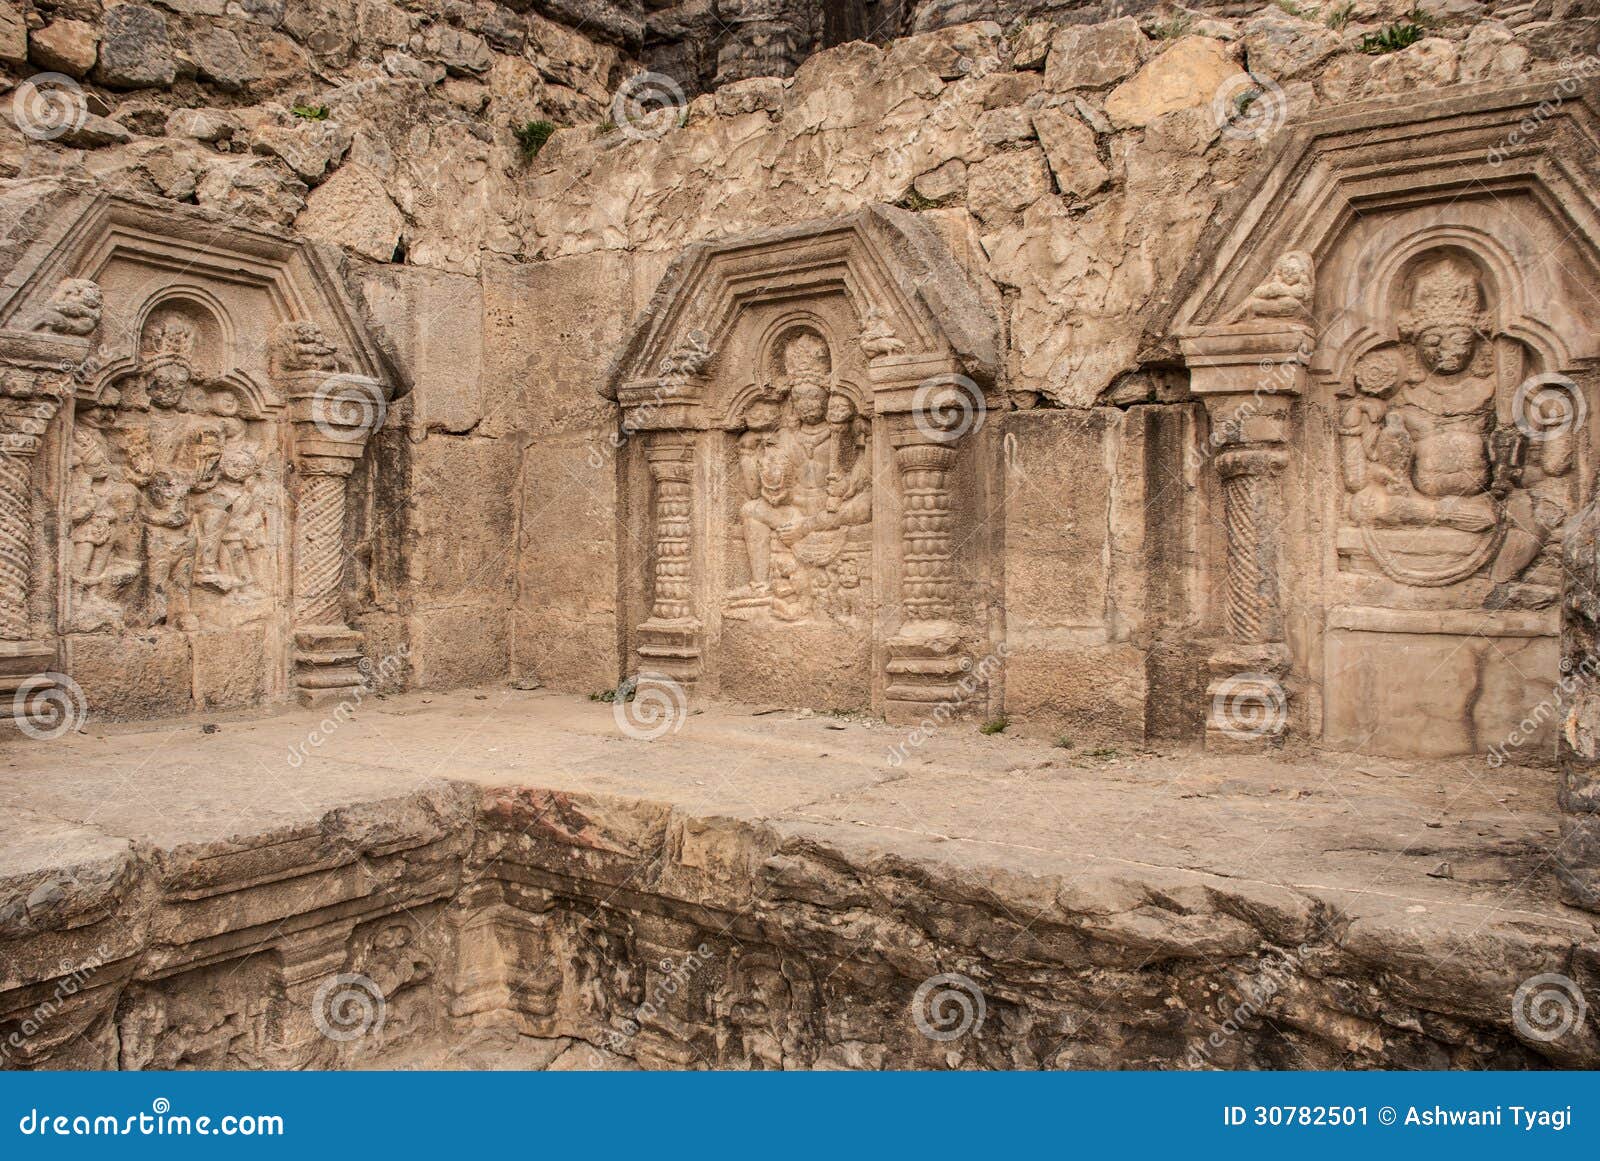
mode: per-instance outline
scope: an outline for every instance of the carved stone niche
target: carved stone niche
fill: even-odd
[[[342,604],[346,478],[383,413],[387,394],[375,351],[318,251],[264,232],[228,226],[194,212],[57,188],[33,212],[37,225],[0,298],[0,356],[8,400],[30,417],[0,452],[0,649],[11,660],[15,684],[71,676],[91,713],[132,716],[347,692],[359,683],[360,636],[348,628]]]
[[[629,553],[621,595],[638,669],[720,696],[920,717],[941,700],[971,700],[956,689],[976,654],[989,652],[983,537],[977,536],[990,461],[983,415],[1005,399],[995,388],[999,351],[997,316],[930,225],[905,211],[876,206],[851,216],[766,234],[691,246],[671,267],[613,366],[603,393],[621,405],[621,483],[628,500],[618,540]]]
[[[1395,106],[1303,127],[1207,256],[1174,322],[1195,393],[1206,402],[1213,428],[1208,454],[1218,532],[1212,568],[1217,630],[1207,708],[1208,744],[1269,745],[1289,731],[1336,748],[1414,758],[1485,754],[1490,762],[1552,758],[1561,630],[1560,536],[1592,495],[1600,257],[1593,169],[1564,159],[1591,157],[1596,125],[1588,100],[1571,96],[1530,135],[1519,125],[1550,93],[1537,86]]]

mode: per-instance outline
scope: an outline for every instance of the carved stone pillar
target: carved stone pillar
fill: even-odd
[[[1559,803],[1563,813],[1561,839],[1555,863],[1564,901],[1600,913],[1600,513],[1591,502],[1566,535],[1563,544],[1563,603],[1561,684],[1566,710],[1558,747],[1561,775]]]
[[[957,699],[957,681],[965,671],[961,647],[963,635],[955,619],[954,514],[949,477],[958,456],[953,441],[940,440],[917,428],[895,436],[895,459],[901,483],[902,621],[899,631],[887,642],[889,686],[885,698],[890,703],[912,703],[900,708],[915,717],[922,705]]]
[[[693,543],[694,447],[690,437],[674,433],[654,436],[645,453],[651,479],[652,561],[651,613],[637,628],[642,671],[659,673],[687,686],[699,677],[701,623],[695,616],[693,592]]]
[[[73,280],[62,288],[77,287],[76,294],[93,293],[92,316],[63,320],[55,313],[60,293],[36,331],[10,330],[0,332],[0,712],[12,714],[15,692],[26,681],[34,692],[44,691],[38,675],[59,670],[55,626],[39,624],[30,605],[38,582],[34,547],[39,531],[34,520],[36,461],[48,428],[72,392],[75,373],[86,364],[91,347],[90,337],[99,319],[99,291],[90,283]],[[56,327],[70,328],[70,333],[58,333]]]
[[[304,704],[347,698],[366,681],[359,667],[364,635],[348,626],[342,603],[346,555],[344,536],[348,478],[364,452],[369,435],[383,422],[385,395],[378,380],[337,370],[335,353],[312,324],[296,323],[284,328],[274,360],[274,375],[290,402],[295,438],[294,618],[296,694]]]
[[[1226,636],[1208,658],[1207,747],[1244,748],[1280,742],[1288,726],[1289,697],[1286,682],[1290,668],[1280,577],[1283,474],[1292,401],[1302,393],[1313,343],[1311,328],[1296,321],[1253,320],[1211,327],[1181,340],[1194,393],[1206,403],[1213,433],[1205,451],[1219,475],[1226,548]]]

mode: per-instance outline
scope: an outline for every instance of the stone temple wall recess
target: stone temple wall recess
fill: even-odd
[[[370,345],[322,259],[308,246],[163,207],[101,196],[63,194],[45,230],[10,274],[4,306],[8,431],[0,490],[0,597],[8,665],[20,681],[38,674],[65,676],[104,714],[122,716],[339,696],[360,685],[361,640],[344,614],[346,479],[383,414],[389,393]]]
[[[956,545],[975,525],[988,459],[984,418],[997,405],[998,327],[991,310],[935,232],[905,211],[876,207],[843,219],[691,247],[669,269],[609,376],[605,393],[618,401],[633,451],[621,469],[637,527],[619,529],[618,543],[648,546],[631,560],[619,599],[643,613],[631,633],[639,674],[656,674],[710,694],[759,700],[787,698],[840,708],[909,715],[951,697],[955,681],[989,650],[987,608]]]

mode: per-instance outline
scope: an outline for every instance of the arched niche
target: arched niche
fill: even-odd
[[[999,327],[988,300],[924,220],[903,211],[874,206],[851,217],[692,246],[673,263],[609,372],[601,392],[620,403],[621,484],[630,497],[617,540],[630,554],[618,600],[629,610],[631,669],[745,699],[918,715],[950,692],[967,652],[988,639],[980,563],[964,555],[958,530],[976,517],[987,458],[977,451],[982,437],[941,428],[925,415],[934,387],[965,390],[970,411],[999,405]]]
[[[1377,106],[1359,121],[1332,118],[1295,129],[1234,218],[1219,223],[1184,277],[1185,295],[1166,320],[1213,422],[1201,481],[1214,515],[1207,578],[1199,594],[1214,628],[1208,664],[1208,744],[1259,746],[1296,734],[1339,748],[1417,758],[1496,754],[1548,761],[1554,751],[1551,715],[1525,723],[1560,678],[1561,538],[1593,494],[1598,342],[1591,320],[1600,300],[1600,224],[1592,169],[1568,162],[1591,151],[1597,116],[1586,93],[1543,108],[1537,135],[1517,128],[1550,95],[1545,85]],[[1295,278],[1291,255],[1303,255],[1315,277]]]

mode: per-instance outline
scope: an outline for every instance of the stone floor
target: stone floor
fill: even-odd
[[[1276,759],[1136,751],[1082,743],[1073,748],[1005,733],[984,737],[973,723],[949,726],[896,763],[889,756],[907,733],[879,722],[770,707],[712,706],[693,713],[678,731],[646,743],[619,730],[613,705],[543,691],[493,689],[369,698],[348,721],[330,722],[312,711],[89,727],[54,742],[15,740],[0,750],[0,883],[138,848],[168,850],[303,826],[358,803],[398,798],[440,781],[545,790],[664,805],[683,816],[761,824],[821,846],[939,867],[986,886],[998,908],[1033,906],[1022,883],[1052,882],[1057,908],[1119,920],[1107,898],[1134,881],[1154,896],[1178,898],[1188,884],[1223,885],[1248,908],[1286,891],[1312,902],[1347,950],[1375,961],[1394,955],[1446,992],[1529,959],[1504,947],[1537,948],[1544,965],[1563,968],[1597,941],[1595,919],[1556,903],[1549,858],[1557,836],[1553,772],[1472,762],[1406,763],[1330,753]],[[453,1055],[481,1066],[575,1067],[567,1040],[512,1037],[510,1045],[490,1039]],[[1148,916],[1129,910],[1118,938],[1136,943]],[[415,1051],[384,1061],[395,1067],[432,1065]]]

